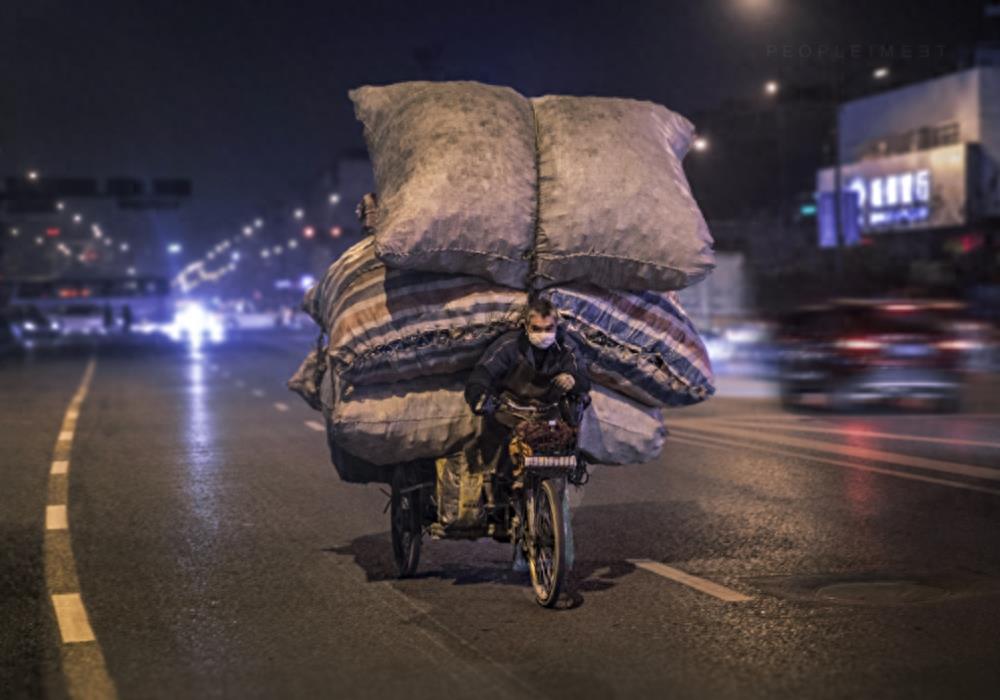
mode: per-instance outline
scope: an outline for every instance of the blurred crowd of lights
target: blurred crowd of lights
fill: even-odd
[[[202,258],[188,264],[176,275],[173,284],[183,292],[191,291],[202,283],[218,281],[228,274],[235,271],[241,258],[240,250],[233,250],[229,255],[229,263],[209,270],[207,263],[216,261],[229,249],[240,244],[247,245],[256,232],[264,228],[266,223],[263,217],[256,217],[249,222],[243,225],[238,235],[225,239],[205,252]],[[267,260],[299,249],[301,243],[295,238],[289,238],[284,245],[276,244],[259,248],[258,255],[261,260]],[[306,210],[300,206],[290,210],[290,218],[296,222],[303,222],[307,216]],[[301,229],[301,236],[306,239],[314,239],[316,235],[316,227],[305,223]],[[341,202],[340,193],[333,192],[327,196],[328,205],[335,206]],[[343,233],[341,226],[335,226],[330,229],[330,237],[339,238]],[[171,249],[167,252],[175,252],[173,246],[178,246],[176,252],[180,253],[179,244],[171,244]]]

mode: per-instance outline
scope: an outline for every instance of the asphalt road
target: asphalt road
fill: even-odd
[[[671,437],[660,461],[638,467],[598,468],[584,492],[573,496],[577,563],[575,608],[548,612],[534,605],[525,575],[511,572],[509,548],[495,543],[426,541],[418,577],[393,580],[384,496],[378,487],[341,484],[330,464],[318,415],[283,387],[309,345],[308,338],[271,336],[194,356],[174,351],[96,352],[93,375],[67,433],[67,407],[80,392],[89,352],[0,367],[0,697],[30,697],[117,693],[121,698],[236,697],[657,697],[996,697],[1000,674],[1000,413],[839,416],[783,413],[773,401],[723,397],[668,416]],[[53,611],[54,587],[76,585],[94,640],[63,644],[65,620]],[[730,603],[680,580],[680,571],[747,598]],[[55,499],[68,504],[67,531],[46,510]],[[66,475],[51,474],[54,461],[66,461]]]

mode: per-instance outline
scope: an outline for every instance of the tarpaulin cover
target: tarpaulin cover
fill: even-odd
[[[534,239],[536,199],[535,136],[530,103],[514,90],[472,82],[407,82],[382,87],[368,86],[350,91],[358,119],[363,123],[378,192],[376,243],[379,256],[393,267],[481,276],[503,285],[525,288],[530,267],[527,257]]]
[[[535,248],[534,285],[538,287],[583,280],[609,289],[677,290],[699,281],[713,269],[712,237],[690,190],[681,162],[692,140],[694,127],[686,118],[660,105],[643,101],[597,97],[546,96],[532,100],[537,130],[539,201],[539,217]]]
[[[706,347],[673,292],[629,292],[604,290],[596,287],[572,286],[549,289],[543,293],[560,311],[562,322],[578,342],[594,383],[609,387],[650,406],[679,406],[697,403],[714,393],[712,371]]]
[[[489,283],[482,278],[390,269],[376,257],[372,240],[368,238],[352,247],[330,267],[315,291],[307,293],[305,305],[312,307],[329,335],[329,351],[340,378],[348,384],[366,384],[403,381],[417,377],[450,374],[471,368],[495,338],[516,327],[525,296],[523,292]]]

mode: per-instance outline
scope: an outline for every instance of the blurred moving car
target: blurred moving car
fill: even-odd
[[[176,342],[184,342],[194,347],[199,347],[207,343],[218,344],[224,342],[226,333],[225,324],[220,314],[207,308],[200,302],[193,300],[186,300],[177,303],[177,309],[173,323],[168,325],[165,330],[168,336]]]
[[[728,340],[723,333],[713,329],[702,331],[701,335],[710,359],[713,363],[713,367],[717,367],[732,360],[735,353],[733,343]]]
[[[822,407],[844,410],[863,405],[892,404],[907,408],[928,408],[953,412],[960,407],[961,385],[957,371],[963,345],[946,331],[931,308],[924,304],[844,300],[796,311],[782,319],[779,335],[780,348],[779,379],[782,398],[786,405]]]
[[[93,336],[106,334],[108,325],[105,310],[95,304],[76,304],[63,307],[58,314],[63,336]]]
[[[60,326],[59,322],[46,316],[35,305],[17,305],[5,309],[2,313],[7,320],[11,331],[19,344],[22,348],[27,350],[55,346],[60,338]]]

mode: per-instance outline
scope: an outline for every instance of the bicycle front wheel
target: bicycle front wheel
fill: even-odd
[[[567,565],[566,554],[566,525],[563,506],[563,495],[566,481],[562,478],[551,478],[540,481],[532,490],[528,533],[529,541],[528,554],[530,575],[537,603],[544,607],[553,607],[558,601],[566,576]]]

